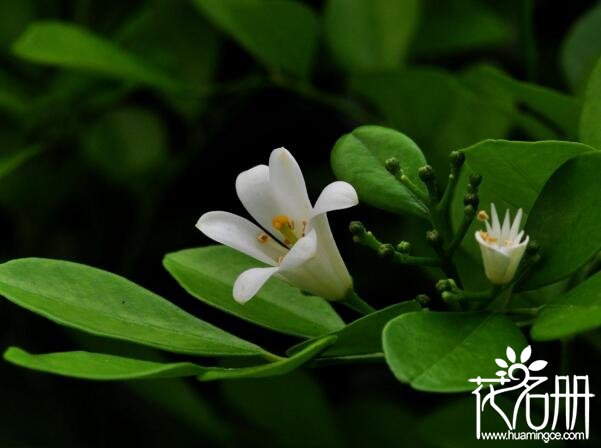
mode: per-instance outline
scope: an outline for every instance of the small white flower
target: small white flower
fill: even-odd
[[[507,209],[502,226],[500,223],[495,206],[491,203],[492,226],[488,220],[488,216],[484,211],[478,214],[479,219],[485,221],[486,231],[477,231],[475,237],[480,247],[486,275],[493,284],[500,285],[509,283],[513,278],[525,251],[530,237],[524,235],[524,230],[520,231],[520,225],[523,213],[521,208],[518,211],[512,224],[509,211]]]
[[[310,202],[302,173],[295,159],[285,148],[277,148],[270,154],[269,166],[260,165],[243,172],[236,178],[236,191],[244,207],[262,228],[246,219],[227,212],[219,211],[205,213],[198,221],[197,228],[210,238],[246,254],[271,266],[250,269],[240,274],[234,285],[233,294],[236,301],[244,303],[251,299],[269,278],[275,275],[303,290],[330,300],[341,300],[352,290],[352,280],[337,248],[326,216],[326,212],[352,207],[358,203],[357,193],[350,184],[340,181],[334,182],[325,187],[313,207]]]

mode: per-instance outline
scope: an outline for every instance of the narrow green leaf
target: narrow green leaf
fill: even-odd
[[[13,49],[16,55],[31,62],[35,63],[88,71],[97,74],[140,83],[163,89],[173,90],[181,87],[160,72],[146,64],[111,42],[77,25],[52,21],[44,21],[31,24],[15,43]]]
[[[318,25],[317,18],[310,8],[298,2],[287,0],[194,0],[193,2],[207,17],[271,70],[277,72],[281,71],[301,77],[308,76],[312,63],[317,44]]]
[[[580,120],[580,141],[595,147],[601,149],[601,126],[599,126],[601,119],[601,56],[597,62],[589,78],[586,90],[584,103]]]
[[[210,246],[201,248],[184,250],[166,255],[163,263],[165,267],[184,289],[204,302],[249,321],[280,332],[305,337],[319,336],[342,328],[344,323],[327,301],[319,297],[305,295],[297,289],[278,279],[270,279],[252,300],[243,305],[236,302],[232,295],[232,287],[237,276],[244,271],[262,264],[247,256],[225,246]]]
[[[391,129],[377,126],[362,126],[343,136],[336,142],[331,155],[331,164],[337,177],[352,184],[357,190],[360,200],[378,208],[399,214],[408,213],[424,218],[428,216],[428,209],[411,192],[387,171],[384,164],[387,159],[395,157],[401,162],[401,166],[405,173],[417,187],[427,194],[425,188],[418,177],[418,169],[426,164],[424,156],[418,146],[408,137],[401,133]]]
[[[563,71],[573,91],[579,92],[583,90],[592,71],[597,61],[601,56],[601,4],[597,3],[580,18],[576,21],[568,33],[562,45],[561,52],[561,63]]]
[[[504,358],[508,346],[519,352],[528,344],[520,330],[507,318],[501,315],[482,313],[413,312],[399,316],[388,323],[383,331],[383,344],[386,360],[397,379],[419,390],[438,392],[457,392],[472,390],[474,385],[467,380],[478,377],[493,377],[498,368],[495,363],[495,358]]]
[[[199,355],[220,356],[260,355],[266,353],[263,349],[196,318],[159,296],[120,276],[88,266],[65,261],[34,258],[12,260],[0,265],[0,294],[18,305],[60,324],[101,336],[112,337],[174,352]]]
[[[17,151],[4,155],[4,154],[0,156],[0,179],[1,179],[16,169],[28,160],[38,154],[41,150],[40,146],[35,145],[21,149]]]
[[[337,336],[336,342],[320,354],[320,359],[327,358],[351,358],[369,356],[376,354],[383,354],[381,336],[384,326],[392,319],[404,313],[421,310],[420,304],[412,300],[393,305],[370,314],[352,322],[340,330],[331,334]],[[296,353],[300,350],[308,346],[313,341],[304,341],[288,350],[288,354]]]
[[[601,326],[601,271],[568,292],[553,299],[543,308],[532,326],[531,333],[532,338],[536,340],[549,340],[562,338],[586,331],[592,330]]]
[[[576,271],[601,249],[601,233],[599,227],[601,220],[601,208],[598,203],[601,196],[601,183],[598,178],[601,171],[601,152],[595,151],[569,160],[559,168],[547,182],[532,209],[525,228],[526,233],[541,246],[541,261],[535,265],[530,274],[518,285],[522,290],[533,289],[556,282]]]
[[[333,54],[340,64],[348,71],[371,71],[394,68],[399,66],[404,57],[417,23],[420,0],[328,0],[325,11],[325,31],[327,40]]]
[[[44,372],[77,378],[93,380],[122,380],[181,377],[188,376],[197,376],[199,380],[206,381],[235,378],[255,378],[279,375],[287,373],[299,367],[335,341],[335,337],[327,337],[317,341],[293,357],[285,358],[271,363],[250,367],[234,368],[204,367],[189,362],[167,363],[148,361],[107,354],[79,351],[32,355],[17,347],[11,347],[4,354],[4,359],[19,366]]]

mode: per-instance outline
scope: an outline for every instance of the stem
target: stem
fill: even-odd
[[[426,206],[429,204],[430,200],[429,196],[427,195],[413,183],[407,175],[403,174],[395,177],[421,202]]]
[[[449,175],[449,179],[446,187],[444,191],[441,199],[437,206],[437,207],[441,212],[447,210],[448,210],[458,179],[458,174],[451,172]]]
[[[447,257],[451,257],[462,242],[473,221],[475,214],[473,213],[469,214],[465,213],[459,228],[448,246],[445,250],[445,254]]]
[[[354,290],[353,290],[340,302],[348,307],[361,314],[366,315],[370,314],[376,311],[374,308],[358,296]]]

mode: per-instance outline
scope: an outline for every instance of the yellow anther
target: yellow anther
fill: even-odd
[[[490,243],[495,243],[497,242],[497,238],[493,237],[486,232],[484,231],[480,231],[480,234],[484,241]]]
[[[272,218],[272,223],[273,227],[281,233],[284,237],[284,244],[290,247],[296,243],[299,240],[294,231],[294,221],[290,220],[288,216],[284,215],[278,215]]]
[[[267,243],[269,239],[269,236],[267,234],[263,233],[261,233],[257,238],[257,240],[261,243]]]
[[[488,221],[489,217],[489,215],[483,210],[482,210],[478,212],[477,219],[482,222]]]

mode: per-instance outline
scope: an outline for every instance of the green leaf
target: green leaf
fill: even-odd
[[[412,68],[401,71],[356,75],[351,78],[351,90],[364,99],[380,113],[385,123],[411,137],[423,151],[428,161],[441,176],[448,171],[448,155],[451,150],[465,147],[487,138],[502,138],[509,129],[509,120],[507,110],[497,110],[485,95],[476,95],[455,77],[444,71],[437,69]],[[510,108],[509,102],[505,108]]]
[[[489,66],[480,66],[470,71],[469,76],[472,82],[477,82],[481,85],[486,83],[489,92],[494,91],[496,95],[509,96],[513,101],[516,112],[525,110],[537,120],[543,119],[551,126],[567,137],[576,137],[578,130],[578,123],[582,105],[580,100],[572,96],[564,94],[542,86],[514,79],[499,70]],[[523,126],[522,122],[518,121],[518,125]]]
[[[573,289],[551,300],[540,312],[531,329],[531,337],[536,340],[547,340],[558,339],[598,328],[601,324],[601,272],[598,272]]]
[[[459,179],[452,205],[452,223],[455,230],[459,227],[464,215],[463,199],[470,174],[474,172],[483,175],[483,180],[479,189],[480,209],[490,210],[490,204],[494,203],[500,213],[504,213],[506,208],[510,208],[513,217],[518,208],[522,208],[526,217],[546,182],[557,169],[566,161],[585,152],[594,151],[591,147],[577,143],[557,141],[527,142],[520,142],[501,140],[486,140],[464,150],[466,161]],[[476,281],[478,274],[470,260],[480,260],[480,251],[473,235],[477,230],[482,228],[482,224],[475,220],[461,246],[467,253],[464,260],[457,260],[462,278],[468,282]],[[482,270],[479,277],[483,277]]]
[[[601,120],[601,58],[599,58],[590,76],[586,90],[584,103],[580,120],[580,141],[595,147],[601,149],[601,126],[598,125]]]
[[[262,264],[249,257],[225,246],[211,246],[201,248],[184,250],[166,255],[163,264],[180,285],[195,297],[211,305],[249,321],[280,332],[305,337],[315,337],[343,328],[344,323],[332,308],[328,302],[319,297],[305,295],[297,289],[278,279],[270,279],[252,300],[243,305],[236,302],[232,295],[232,287],[237,276],[244,271]]]
[[[162,120],[155,114],[146,109],[129,107],[114,110],[98,119],[84,135],[82,148],[86,156],[96,169],[110,181],[118,184],[135,185],[142,179],[147,179],[154,174],[159,168],[163,168],[168,155],[167,133]]]
[[[497,47],[511,43],[515,32],[507,22],[483,2],[472,0],[454,0],[442,2],[432,2],[424,10],[423,18],[416,34],[414,50],[418,55],[431,57],[443,55],[449,55],[486,48]]]
[[[598,178],[601,171],[601,152],[595,151],[569,160],[559,168],[547,182],[532,209],[525,228],[526,233],[541,246],[541,259],[518,287],[524,290],[533,289],[556,282],[576,271],[597,253],[601,248],[601,233],[598,226],[601,221],[601,208],[598,203],[601,196],[601,183]]]
[[[518,328],[507,318],[501,315],[482,313],[416,312],[401,315],[388,323],[383,331],[383,344],[386,360],[397,379],[419,390],[438,392],[459,392],[474,389],[468,379],[479,377],[493,377],[498,369],[494,360],[505,356],[506,347],[511,346],[517,353],[527,345],[526,340]]]
[[[24,258],[10,261],[0,265],[0,294],[18,305],[60,324],[94,334],[133,342],[178,353],[215,356],[261,355],[266,353],[263,349],[196,318],[159,296],[120,276],[88,266],[65,261],[34,258]]]
[[[388,158],[395,157],[399,160],[405,173],[417,187],[427,193],[417,174],[418,169],[427,163],[419,147],[410,138],[399,132],[387,128],[376,126],[362,126],[343,136],[337,141],[332,151],[331,158],[332,167],[337,177],[352,184],[357,190],[360,200],[378,208],[398,214],[409,213],[424,218],[428,216],[428,210],[416,197],[387,171],[384,164]]]
[[[38,154],[41,150],[40,146],[34,145],[36,146],[30,146],[9,154],[4,155],[0,155],[0,179],[11,173],[28,160]]]
[[[399,66],[405,55],[418,19],[420,0],[328,0],[325,11],[325,31],[327,40],[334,56],[347,71],[371,71],[394,68]]]
[[[137,82],[162,89],[174,90],[181,87],[157,70],[147,65],[108,40],[96,35],[85,29],[73,24],[49,21],[32,23],[15,43],[13,49],[16,55],[29,61],[35,63],[88,71],[96,74],[129,81]]]
[[[300,3],[287,0],[194,0],[194,4],[216,25],[228,34],[270,70],[277,72],[281,71],[301,77],[307,77],[311,68],[317,44],[318,25],[316,16],[311,9]]]
[[[370,314],[352,322],[340,330],[331,334],[337,336],[336,342],[320,354],[320,359],[327,358],[344,358],[349,359],[377,355],[381,356],[382,352],[381,334],[384,327],[390,320],[404,313],[415,311],[419,311],[422,307],[416,302],[412,300],[393,305]],[[313,341],[304,341],[288,350],[288,354],[296,353],[300,350],[309,345]]]
[[[299,367],[309,360],[334,341],[336,337],[328,337],[317,341],[295,356],[270,363],[257,366],[237,368],[203,367],[189,362],[166,363],[128,358],[120,356],[80,351],[32,355],[21,349],[14,347],[9,348],[4,355],[5,360],[22,367],[49,373],[77,378],[93,380],[123,380],[196,376],[202,381],[236,378],[253,378],[280,375],[287,373]]]
[[[601,4],[596,4],[574,23],[562,45],[561,52],[561,66],[567,80],[573,91],[579,92],[583,90],[590,75],[597,61],[601,56]]]

